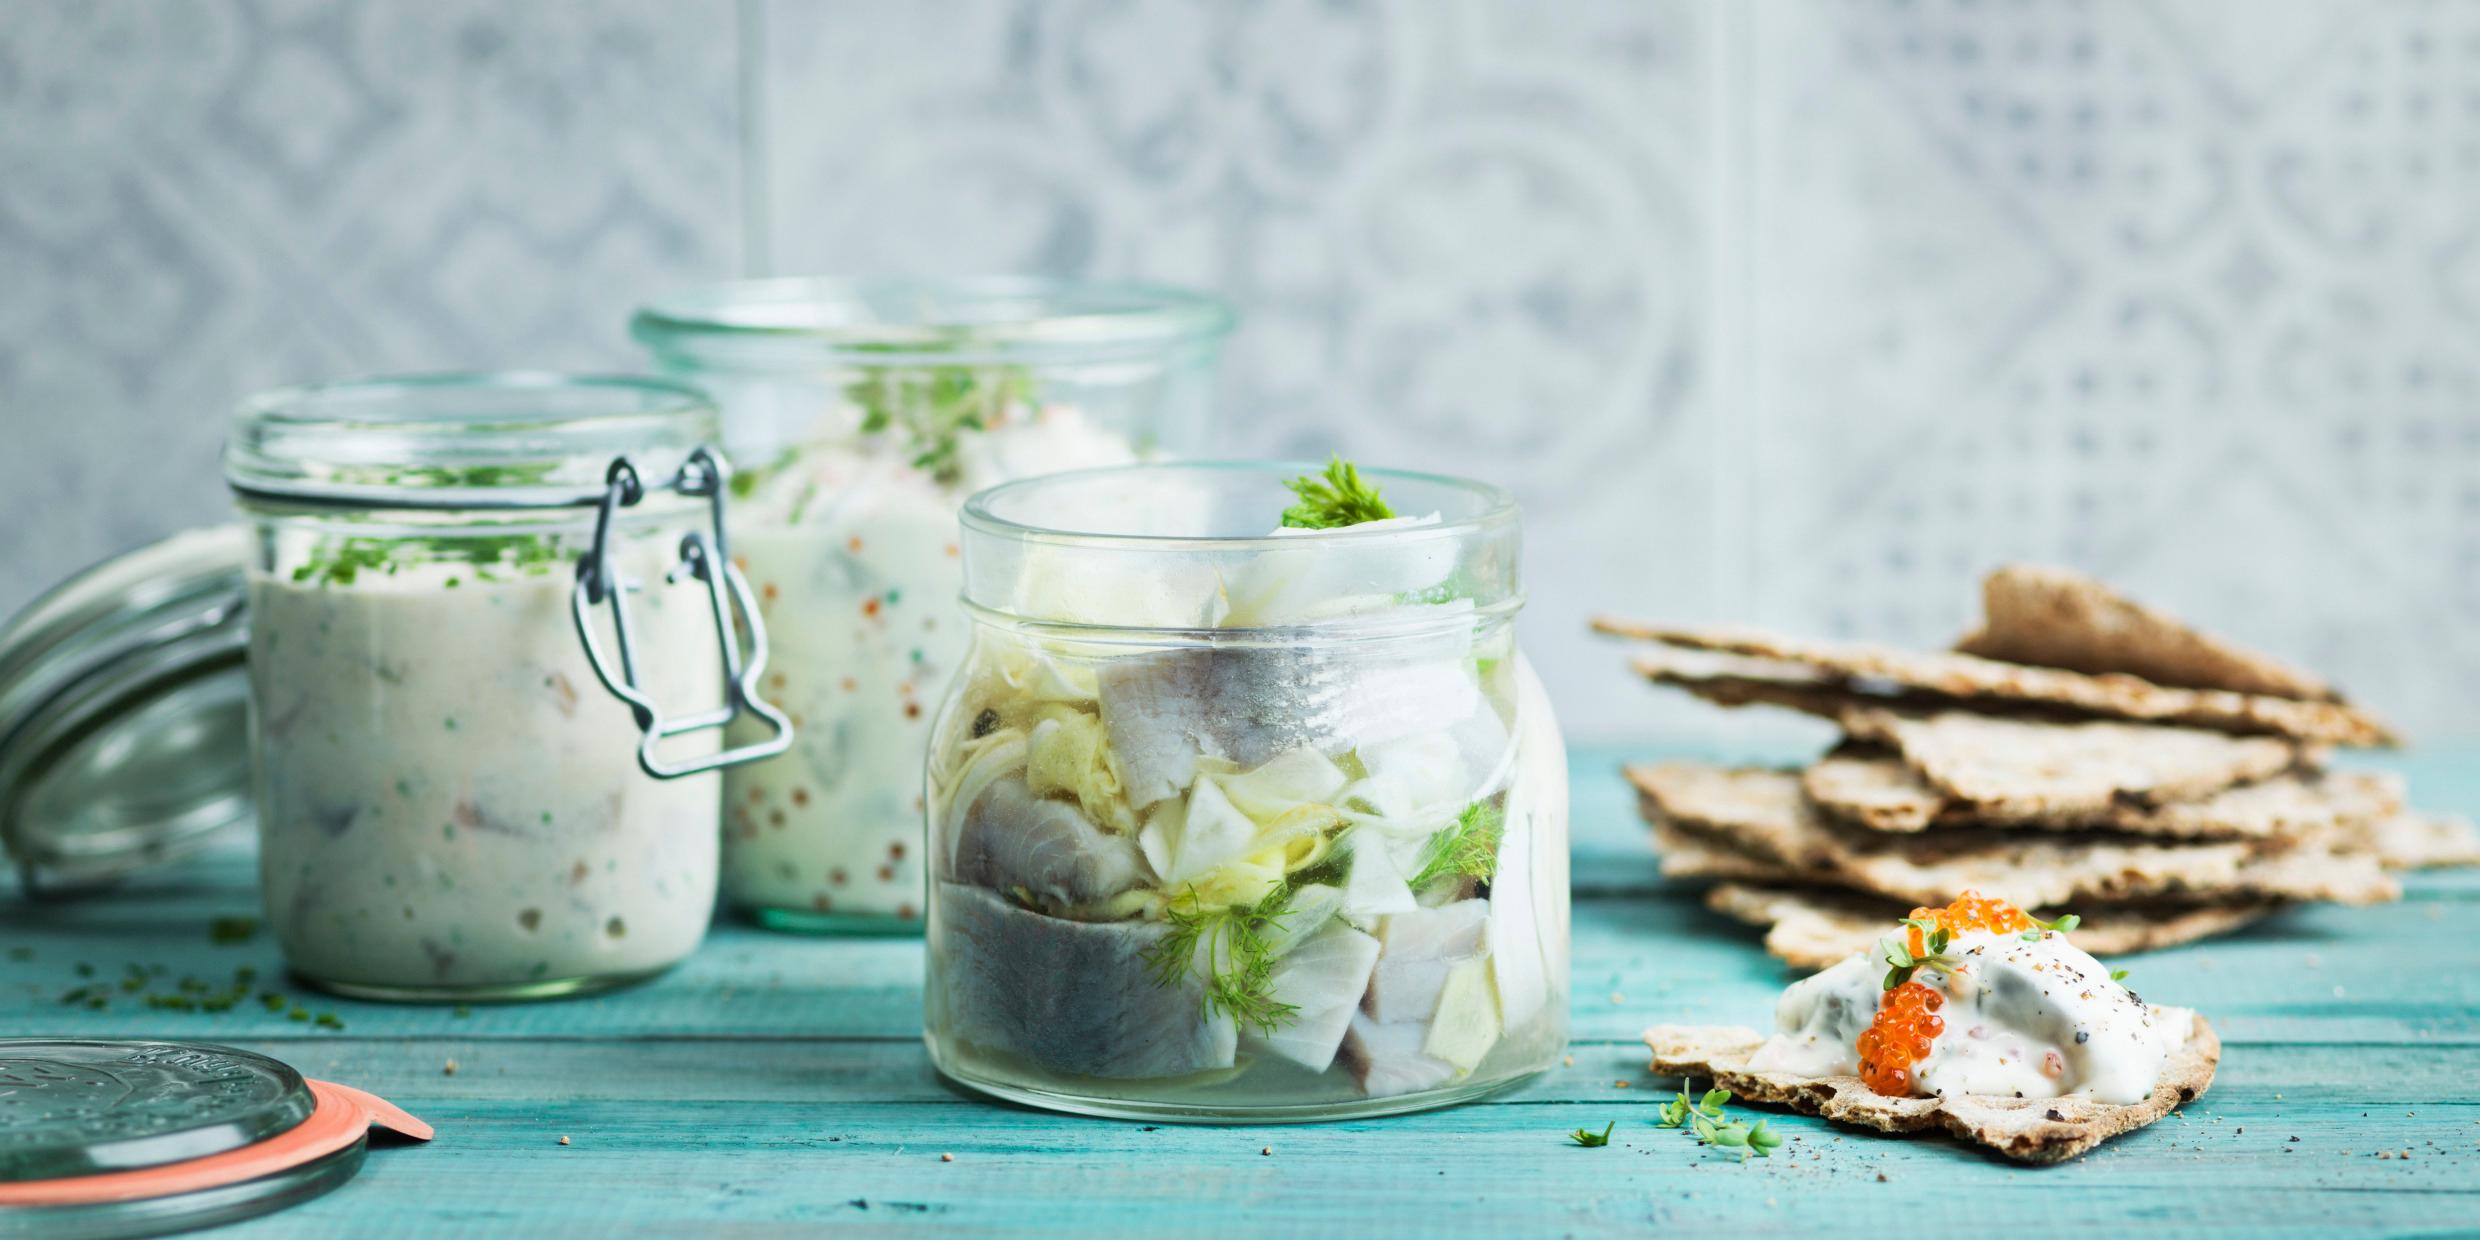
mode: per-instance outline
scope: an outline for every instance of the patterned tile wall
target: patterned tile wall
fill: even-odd
[[[1225,291],[1245,316],[1226,361],[1222,449],[1250,455],[1324,455],[1483,475],[1512,486],[1528,509],[1531,646],[1573,733],[1626,733],[1663,716],[1650,692],[1615,682],[1616,651],[1579,636],[1593,608],[1703,617],[1719,614],[1729,456],[1708,380],[1712,276],[1711,9],[1697,3],[1365,3],[1294,0],[1231,6],[1163,0],[828,6],[783,0],[765,5],[768,256],[776,270],[1025,270],[1180,279]]]
[[[1926,641],[1951,633],[1980,566],[2007,556],[2072,562],[2324,670],[2420,732],[2480,733],[2480,298],[2480,5],[2441,3],[1983,3],[1976,0],[1858,0],[1753,9],[1750,90],[1754,615],[1767,621]]]
[[[525,366],[633,367],[622,308],[650,288],[730,274],[740,266],[738,55],[730,0],[402,0],[350,5],[271,0],[10,0],[0,15],[0,427],[8,479],[0,503],[0,612],[95,557],[229,512],[216,461],[226,415],[236,396],[272,384],[416,369]]]
[[[2242,0],[1272,0],[1239,6],[1188,0],[774,0],[294,3],[19,0],[0,23],[0,412],[19,483],[0,503],[0,608],[84,558],[221,510],[211,454],[230,397],[265,382],[427,365],[627,365],[620,311],[643,290],[734,271],[1030,271],[1171,278],[1223,289],[1246,314],[1226,373],[1225,449],[1352,455],[1504,479],[1531,512],[1532,646],[1575,735],[1714,726],[1613,679],[1615,652],[1576,633],[1601,608],[1928,642],[1960,627],[1978,567],[2014,555],[2075,562],[2330,671],[2425,734],[2480,731],[2480,4]]]

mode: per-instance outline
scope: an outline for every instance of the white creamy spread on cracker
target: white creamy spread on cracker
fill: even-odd
[[[2190,1011],[2147,1004],[2109,975],[2111,971],[2056,931],[1999,932],[1971,930],[1951,936],[1939,958],[1948,966],[1917,969],[1915,983],[1938,991],[1937,1028],[1911,1069],[1910,1092],[1916,1096],[1978,1095],[2021,1098],[2080,1096],[2121,1105],[2140,1102],[2154,1089],[2167,1059],[2186,1041],[2192,1022]],[[1889,993],[1886,958],[1862,952],[1787,989],[1777,1007],[1777,1030],[1749,1061],[1749,1069],[1815,1077],[1861,1074],[1859,1043]]]

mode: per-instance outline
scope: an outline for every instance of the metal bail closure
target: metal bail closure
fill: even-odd
[[[639,766],[654,778],[671,779],[766,758],[785,752],[792,742],[792,723],[782,711],[760,698],[756,687],[768,657],[767,635],[745,579],[728,558],[723,501],[730,469],[717,452],[703,446],[692,452],[664,489],[709,500],[711,530],[694,530],[681,539],[679,561],[665,576],[674,583],[685,573],[705,583],[725,674],[727,700],[721,708],[669,719],[640,685],[626,596],[631,587],[619,577],[611,556],[610,535],[616,512],[642,501],[646,490],[634,464],[625,456],[615,458],[609,467],[590,548],[580,560],[571,602],[576,629],[589,661],[605,688],[628,705],[643,735],[638,751]],[[658,756],[658,747],[666,738],[727,726],[747,710],[771,728],[768,739],[683,762],[669,762]],[[590,621],[593,608],[608,602],[618,648],[619,675],[615,678]],[[736,632],[748,634],[746,661]]]

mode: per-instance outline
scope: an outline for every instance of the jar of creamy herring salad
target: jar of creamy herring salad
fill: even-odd
[[[776,645],[763,688],[795,720],[797,739],[790,755],[726,773],[722,887],[725,902],[773,929],[815,932],[918,933],[924,906],[922,763],[932,712],[966,645],[966,626],[954,605],[960,583],[956,507],[971,492],[1012,478],[1123,462],[1191,446],[1205,419],[1220,342],[1233,320],[1221,302],[1194,292],[1148,285],[1015,278],[967,280],[769,280],[734,283],[661,300],[639,311],[631,328],[662,370],[708,391],[721,406],[726,447],[742,467],[731,492],[736,555],[757,592]]]
[[[1074,1112],[1193,1120],[1318,1119],[1411,1110],[1479,1095],[1546,1068],[1563,1050],[1568,1012],[1567,814],[1564,746],[1544,692],[1513,641],[1520,595],[1518,511],[1504,491],[1453,479],[1336,466],[1322,474],[1262,465],[1156,465],[1072,472],[1006,484],[976,496],[963,511],[965,596],[974,642],[932,733],[928,778],[929,910],[925,1038],[941,1071],[986,1093]]]
[[[662,380],[510,374],[435,376],[280,390],[245,401],[234,421],[224,464],[250,533],[247,587],[251,763],[267,921],[296,974],[338,993],[389,999],[509,999],[581,992],[643,978],[679,962],[701,942],[715,903],[720,767],[782,750],[785,721],[747,687],[764,666],[764,634],[744,585],[728,568],[715,411],[700,393]],[[758,737],[727,751],[723,726],[753,720]]]

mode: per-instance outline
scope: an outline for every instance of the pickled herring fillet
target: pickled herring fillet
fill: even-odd
[[[1046,907],[1065,908],[1097,903],[1149,882],[1153,875],[1133,838],[1102,830],[1069,802],[1035,797],[1023,776],[1011,775],[992,781],[966,811],[956,842],[955,879],[1004,892],[1022,889]]]
[[[1380,1022],[1363,1012],[1352,1016],[1338,1055],[1366,1097],[1385,1097],[1437,1088],[1457,1078],[1456,1065],[1428,1054],[1423,1050],[1430,1028],[1428,1021]]]
[[[1119,658],[1100,665],[1098,678],[1101,712],[1134,805],[1143,808],[1174,795],[1195,781],[1199,756],[1213,756],[1254,768],[1285,752],[1306,747],[1335,754],[1457,724],[1481,706],[1478,678],[1468,658],[1469,633],[1446,639],[1416,641],[1417,651],[1350,655],[1303,647],[1181,648]]]
[[[1382,1022],[1427,1021],[1437,1010],[1441,993],[1454,966],[1481,956],[1491,903],[1485,899],[1469,899],[1448,905],[1389,915],[1381,920],[1377,933],[1382,948],[1363,1007],[1369,1015]]]
[[[1114,1079],[1174,1077],[1230,1067],[1235,1061],[1238,1034],[1231,1016],[1206,1011],[1204,982],[1193,974],[1162,986],[1145,955],[1170,934],[1162,922],[1083,923],[1022,910],[983,888],[940,882],[932,951],[943,955],[943,967],[935,969],[945,1031],[984,1050],[1008,1054],[1055,1073]]]
[[[1321,1072],[1331,1064],[1362,997],[1381,947],[1376,939],[1338,921],[1330,920],[1280,958],[1273,969],[1270,985],[1275,1000],[1294,1006],[1294,1014],[1269,1033],[1243,1032],[1244,1045]]]

